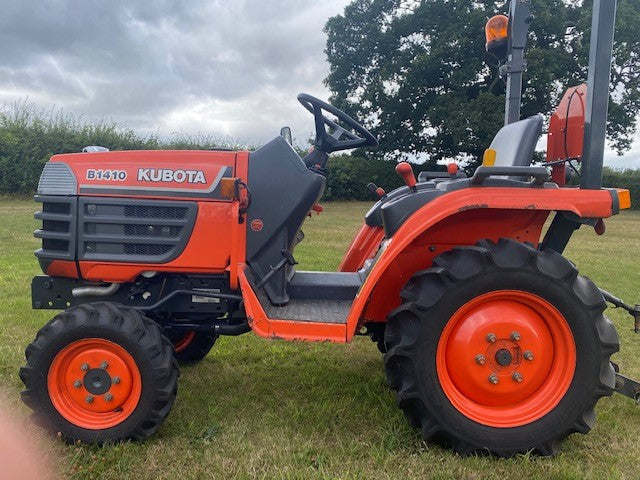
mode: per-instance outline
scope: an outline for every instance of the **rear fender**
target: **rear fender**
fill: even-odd
[[[352,338],[359,327],[366,321],[386,321],[387,313],[400,304],[400,290],[415,272],[430,267],[435,256],[458,245],[472,245],[482,239],[496,239],[503,237],[538,245],[545,220],[551,211],[567,211],[583,218],[606,218],[614,214],[615,206],[611,191],[605,190],[583,190],[571,188],[556,189],[480,187],[454,191],[435,199],[417,210],[379,250],[376,261],[354,301],[347,322],[347,342]]]

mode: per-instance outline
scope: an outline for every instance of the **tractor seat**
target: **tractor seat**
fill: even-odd
[[[490,147],[496,151],[496,160],[493,166],[482,166],[477,169],[473,177],[452,179],[446,172],[422,172],[419,177],[420,182],[416,185],[416,189],[412,194],[408,187],[403,187],[394,191],[374,205],[366,215],[365,222],[370,226],[383,226],[387,237],[392,236],[408,217],[425,204],[445,193],[466,188],[483,186],[492,187],[543,188],[558,188],[555,184],[547,182],[549,175],[547,169],[541,166],[531,166],[536,145],[541,133],[543,117],[539,114],[502,127],[495,136]]]
[[[496,159],[493,167],[529,167],[533,159],[536,145],[542,130],[543,118],[540,114],[512,123],[501,128],[492,141],[490,148],[496,151]],[[449,184],[455,182],[446,172],[425,172],[419,173],[418,182],[433,182],[437,185],[443,183]],[[519,181],[526,181],[526,177],[517,176],[495,175],[494,179],[505,179]],[[466,175],[462,174],[458,178],[466,178]],[[469,183],[458,180],[463,184]],[[460,188],[459,184],[454,188]]]
[[[536,145],[541,134],[543,119],[542,115],[538,114],[523,120],[509,124],[501,128],[495,136],[489,148],[496,150],[496,158],[494,166],[530,166],[534,155]]]

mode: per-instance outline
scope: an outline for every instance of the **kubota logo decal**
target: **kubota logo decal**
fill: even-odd
[[[178,183],[206,184],[206,178],[204,172],[200,170],[181,170],[146,168],[139,168],[138,171],[137,180],[141,182],[164,182],[169,183],[173,182]]]

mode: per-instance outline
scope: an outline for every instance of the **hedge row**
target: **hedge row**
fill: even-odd
[[[0,195],[15,194],[32,194],[36,189],[39,176],[45,163],[53,154],[78,152],[88,145],[101,145],[113,150],[164,149],[207,149],[215,147],[243,148],[228,139],[220,139],[204,135],[196,136],[178,135],[167,141],[162,141],[154,136],[141,136],[133,130],[108,121],[90,122],[76,119],[59,111],[43,112],[36,109],[31,105],[23,102],[0,110]],[[367,159],[344,155],[331,157],[328,164],[327,186],[323,200],[373,200],[374,196],[367,188],[367,183],[372,182],[388,191],[401,185],[403,181],[394,173],[395,163],[378,159]],[[640,170],[615,171],[604,168],[604,186],[626,188],[631,191],[633,208],[640,209]],[[413,165],[416,173],[423,168],[418,165]]]
[[[370,182],[374,182],[388,191],[401,185],[402,181],[394,172],[395,163],[382,160],[370,160],[345,156],[331,157],[328,166],[328,172],[327,185],[324,200],[369,200],[374,198],[365,186]],[[615,170],[605,167],[603,173],[603,186],[630,189],[633,209],[640,209],[640,170]],[[419,165],[413,165],[416,176],[423,168]]]
[[[46,161],[54,154],[80,152],[84,146],[99,145],[113,150],[170,149],[206,149],[216,147],[237,147],[231,141],[202,135],[197,136],[175,135],[169,140],[163,142],[153,135],[143,136],[128,128],[107,120],[93,121],[78,119],[59,110],[43,111],[26,102],[20,102],[0,109],[0,195],[17,194],[30,194],[35,192],[39,176]]]
[[[603,174],[603,185],[607,187],[611,187],[628,189],[630,191],[631,199],[631,208],[635,210],[640,210],[640,170],[632,170],[628,169],[623,171],[613,170],[605,167]]]

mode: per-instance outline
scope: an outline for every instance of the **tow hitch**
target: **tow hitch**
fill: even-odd
[[[640,383],[619,373],[619,367],[616,363],[612,362],[611,363],[616,373],[615,387],[615,391],[634,400],[640,406]],[[599,290],[607,302],[611,303],[616,308],[621,308],[627,311],[634,319],[634,333],[640,333],[640,305],[637,304],[633,307],[627,304],[622,300],[608,292],[602,289]]]

